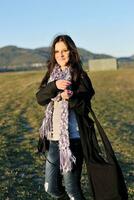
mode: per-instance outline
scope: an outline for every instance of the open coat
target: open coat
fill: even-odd
[[[95,93],[91,82],[89,78],[86,74],[84,74],[77,83],[72,83],[73,93],[74,93],[72,97],[68,100],[69,102],[69,109],[73,109],[76,115],[80,132],[80,136],[83,149],[84,157],[87,164],[89,160],[99,159],[99,147],[96,139],[96,135],[95,135],[93,130],[94,128],[94,123],[92,119],[88,117],[89,113],[90,101],[92,97]],[[42,85],[36,94],[37,102],[42,106],[46,106],[51,100],[51,98],[55,97],[60,90],[56,87],[56,81],[54,81],[47,84]],[[85,84],[86,81],[86,86]]]

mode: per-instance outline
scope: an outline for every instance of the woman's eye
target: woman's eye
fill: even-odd
[[[65,53],[69,51],[66,49],[64,50],[62,50],[61,53]],[[61,52],[57,50],[56,52],[55,50],[55,54],[56,54]]]

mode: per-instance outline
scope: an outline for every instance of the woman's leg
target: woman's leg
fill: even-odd
[[[85,198],[83,196],[81,188],[81,184],[80,182],[82,169],[83,159],[82,147],[81,146],[80,139],[71,139],[70,142],[70,147],[74,156],[76,157],[76,164],[71,172],[64,173],[63,176],[65,184],[65,188],[68,195],[71,200],[84,200]]]
[[[59,151],[58,142],[52,141],[50,143],[49,150],[46,162],[45,173],[45,184],[44,182],[45,191],[53,197],[56,198],[61,198],[65,193],[64,187],[62,185],[62,178],[60,173],[59,156]]]

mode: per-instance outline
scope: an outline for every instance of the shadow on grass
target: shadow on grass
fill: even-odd
[[[30,144],[30,138],[24,136],[26,136],[30,135],[34,132],[32,128],[23,115],[24,111],[19,114],[19,116],[13,117],[12,121],[8,121],[8,125],[4,125],[1,129],[1,136],[4,136],[4,143],[3,148],[0,154],[0,165],[1,183],[2,183],[0,187],[0,199],[11,199],[15,200],[20,199],[33,199],[38,199],[38,191],[39,191],[42,180],[40,180],[38,174],[37,175],[37,170],[42,170],[40,165],[39,168],[36,163],[36,157],[34,153],[34,150],[35,146]],[[39,199],[41,199],[40,196]]]
[[[0,154],[0,173],[1,177],[0,194],[0,199],[5,200],[46,200],[52,200],[44,191],[44,186],[43,188],[44,180],[44,162],[46,162],[35,153],[36,149],[36,145],[33,128],[30,125],[24,114],[26,111],[23,107],[23,110],[16,115],[11,115],[14,113],[9,113],[9,116],[5,116],[5,121],[8,120],[1,129],[1,133],[0,137],[4,139],[2,146]],[[117,156],[125,178],[128,186],[133,184],[132,171],[133,163],[125,161],[122,154],[119,152]],[[87,200],[92,199],[89,195],[88,188],[89,190],[87,180],[86,173],[85,171],[82,178],[83,180],[82,182],[85,196]],[[67,197],[64,199],[68,199]],[[9,118],[11,119],[8,121]],[[10,109],[10,107],[7,108]]]
[[[118,161],[121,168],[126,182],[128,187],[133,185],[134,183],[133,170],[134,172],[134,165],[133,160],[129,161],[126,160],[125,162],[124,155],[118,152],[118,154],[116,151],[116,156]]]

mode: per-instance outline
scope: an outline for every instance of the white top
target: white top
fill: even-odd
[[[52,118],[53,126],[53,132],[52,132],[50,137],[46,139],[50,140],[57,141],[58,141],[60,137],[60,127],[61,111],[62,101],[54,101],[54,109]],[[75,113],[73,110],[70,110],[69,113],[69,119],[68,124],[69,128],[68,126],[69,136],[71,138],[80,138],[78,125]]]

